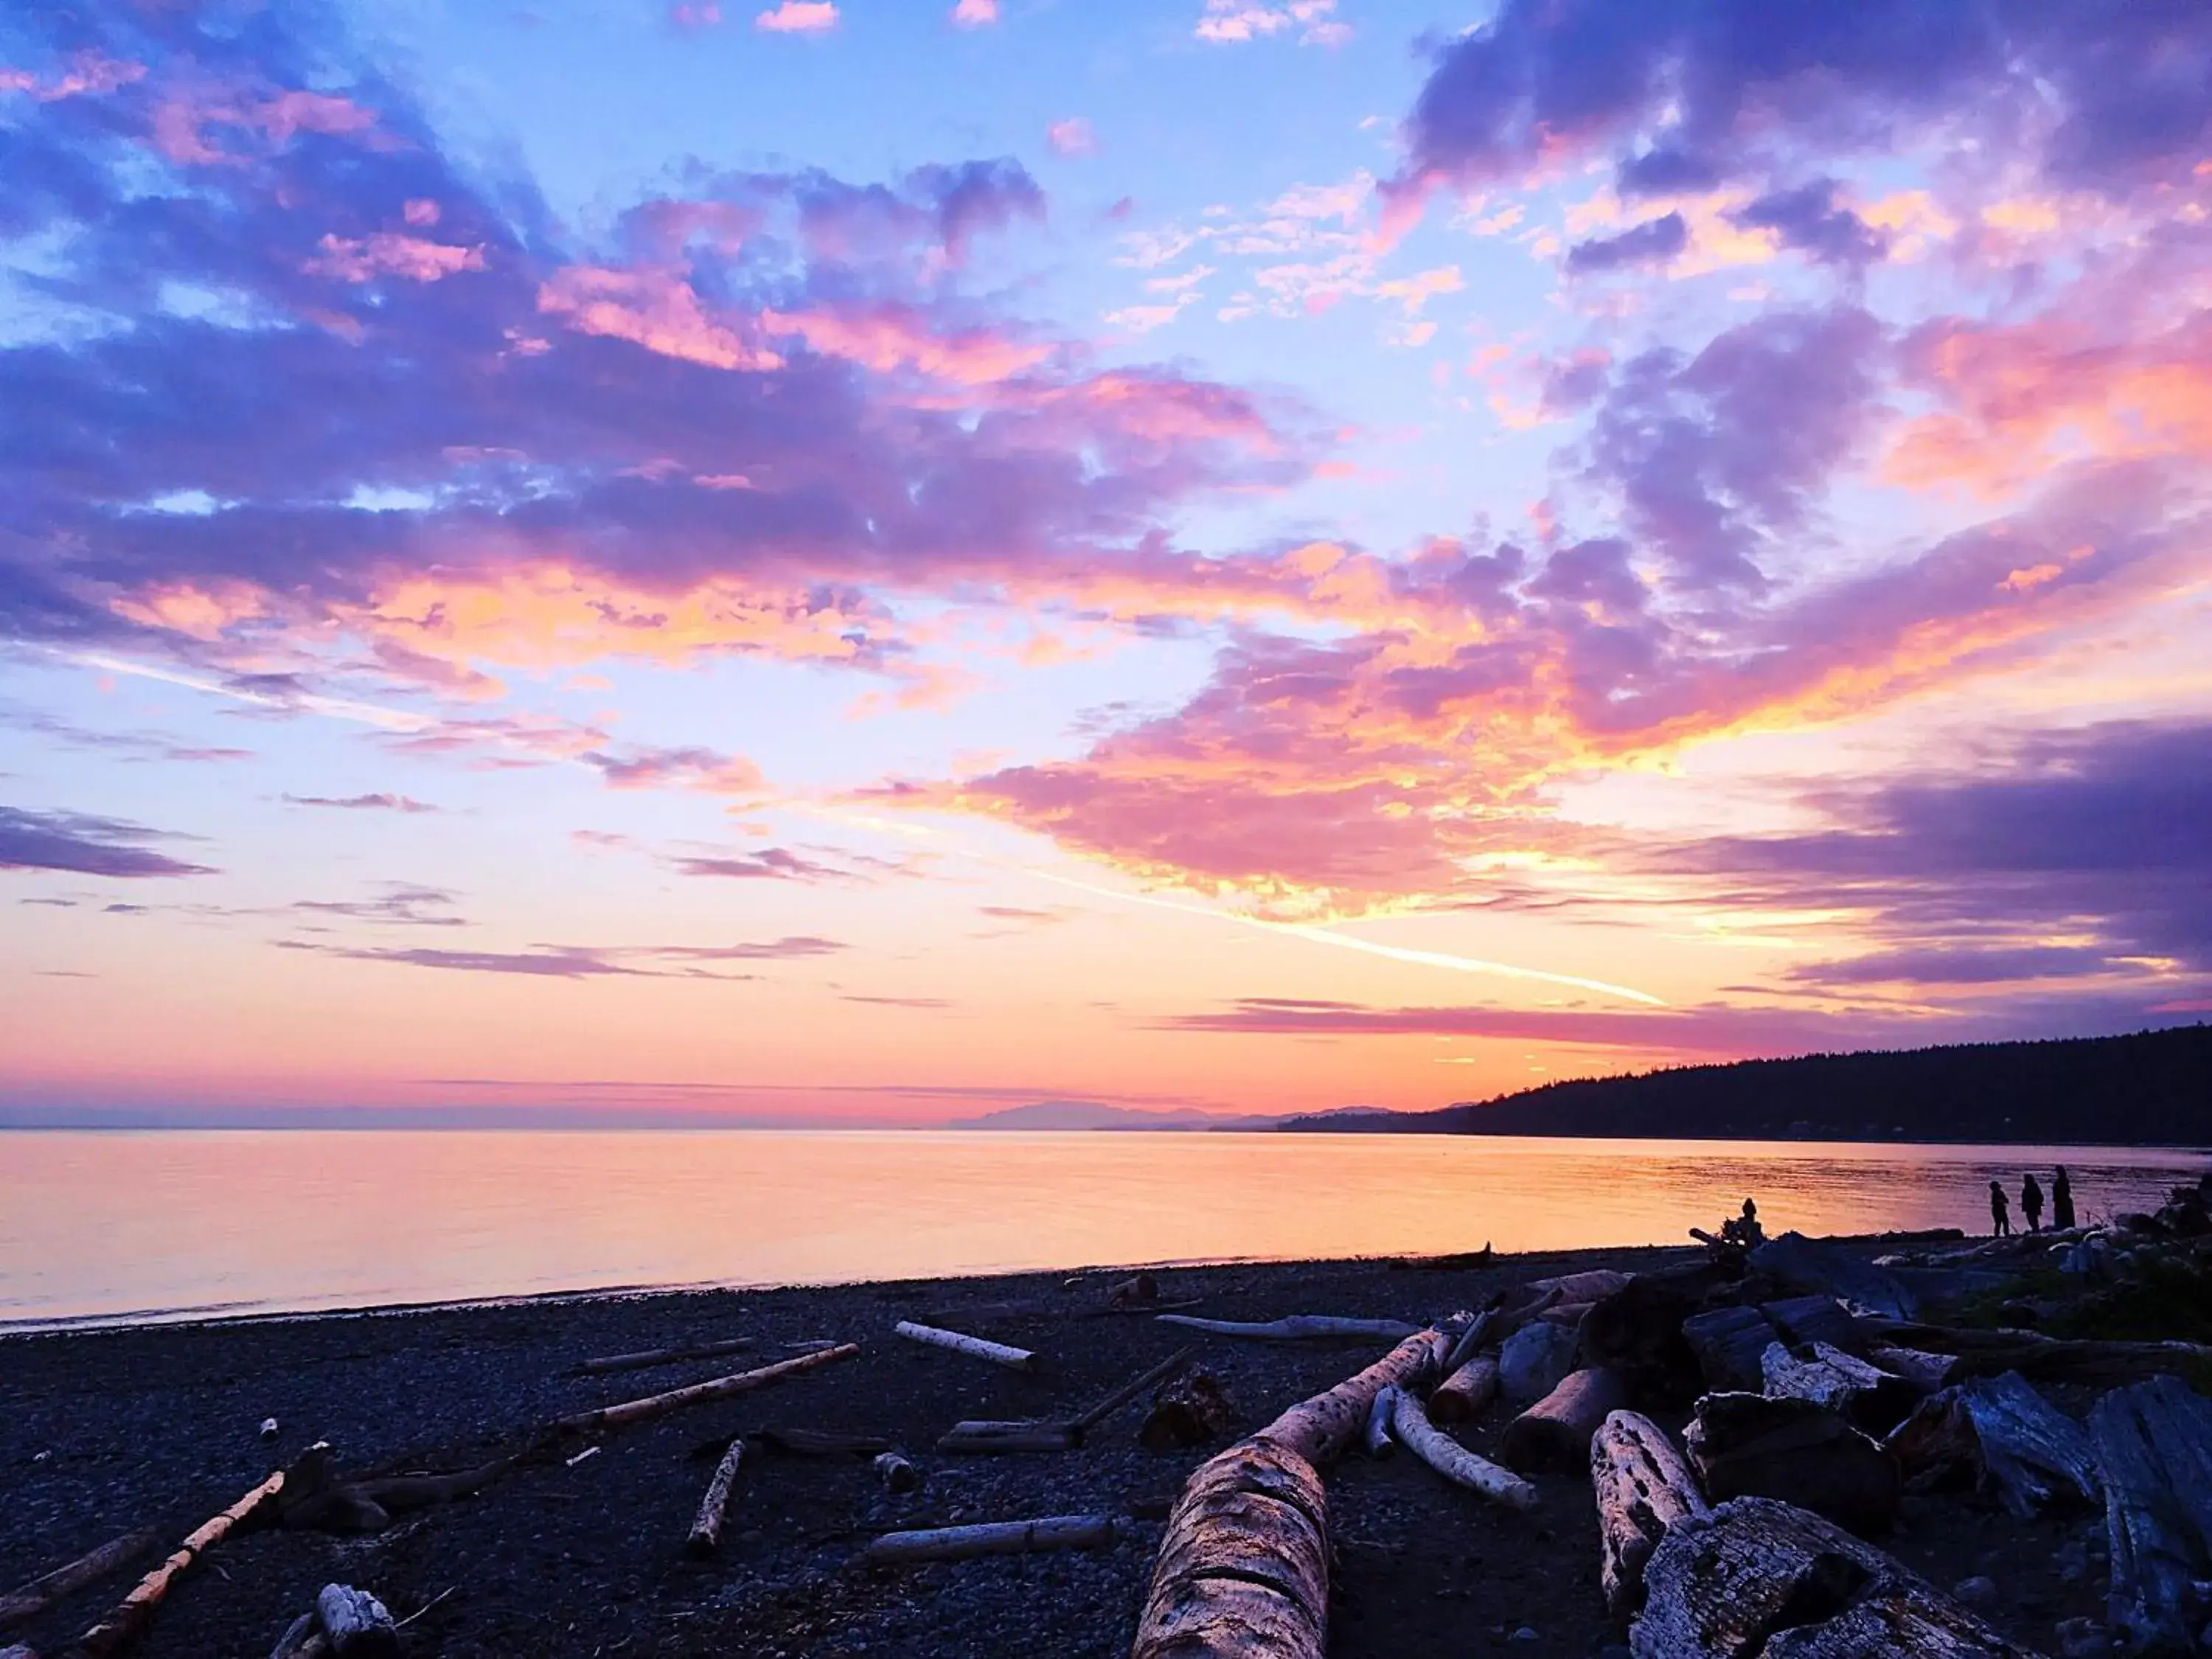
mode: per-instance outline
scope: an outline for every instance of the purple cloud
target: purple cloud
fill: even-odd
[[[1800,250],[1819,263],[1855,267],[1881,259],[1887,252],[1887,239],[1850,210],[1835,204],[1836,182],[1822,179],[1792,190],[1771,192],[1759,197],[1730,217],[1741,227],[1776,230],[1785,246]]]
[[[680,857],[672,860],[676,870],[687,876],[724,878],[790,880],[809,882],[850,878],[848,873],[779,847],[770,847],[752,854],[736,856]]]
[[[46,813],[0,805],[0,869],[59,871],[102,877],[132,878],[216,873],[209,867],[181,861],[143,846],[144,842],[164,838],[165,833],[112,818],[64,811]]]
[[[1576,245],[1567,252],[1566,267],[1576,274],[1639,266],[1660,266],[1669,263],[1685,251],[1688,243],[1687,223],[1680,212],[1670,212],[1609,238],[1593,239]]]
[[[389,811],[409,814],[422,814],[436,812],[441,809],[404,795],[385,793],[374,793],[340,798],[285,794],[281,798],[289,804],[324,808],[356,811]]]

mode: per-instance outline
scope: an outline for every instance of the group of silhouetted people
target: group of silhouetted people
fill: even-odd
[[[2051,1224],[2054,1231],[2071,1230],[2076,1224],[2070,1181],[2066,1169],[2057,1167],[2051,1190]],[[2030,1233],[2041,1231],[2045,1193],[2032,1171],[2026,1176],[2021,1189],[2021,1206]],[[1990,1200],[1995,1235],[2004,1237],[2013,1233],[2008,1195],[2001,1182],[1993,1180],[1990,1184]]]

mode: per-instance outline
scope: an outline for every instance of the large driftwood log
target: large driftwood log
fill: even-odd
[[[2212,1578],[2212,1404],[2170,1376],[2108,1394],[2092,1409],[2089,1429],[2105,1490],[2111,1573],[2108,1623],[2131,1651],[2188,1652],[2208,1613],[2203,1585]]]
[[[1686,1404],[1699,1392],[1703,1379],[1698,1358],[1683,1334],[1684,1324],[1698,1312],[1715,1287],[1728,1281],[1727,1272],[1708,1262],[1639,1275],[1595,1304],[1579,1327],[1582,1364],[1609,1366],[1623,1373],[1638,1398],[1658,1403]]]
[[[562,1433],[574,1435],[619,1427],[649,1420],[692,1405],[733,1397],[774,1385],[796,1375],[858,1355],[858,1345],[847,1344],[801,1355],[747,1372],[731,1375],[659,1394],[562,1417],[553,1426]]]
[[[732,1441],[720,1459],[706,1489],[686,1541],[686,1553],[697,1559],[711,1556],[717,1549],[730,1494],[744,1459],[745,1443],[741,1437]]]
[[[60,1601],[142,1556],[158,1541],[158,1534],[151,1528],[142,1528],[116,1538],[0,1599],[0,1629],[5,1629],[30,1620]]]
[[[276,1503],[285,1486],[286,1474],[279,1470],[189,1534],[174,1553],[138,1582],[118,1605],[85,1632],[70,1652],[70,1659],[101,1659],[123,1649],[140,1636],[176,1580],[235,1529],[257,1517]]]
[[[1523,1326],[1504,1342],[1499,1354],[1499,1387],[1504,1400],[1516,1407],[1525,1407],[1549,1394],[1576,1366],[1581,1344],[1575,1332],[1537,1320]]]
[[[1528,1291],[1540,1293],[1556,1289],[1563,1304],[1592,1304],[1622,1289],[1637,1275],[1618,1270],[1598,1268],[1534,1280],[1526,1287]]]
[[[1827,1241],[1815,1241],[1792,1231],[1761,1244],[1749,1254],[1751,1267],[1807,1292],[1829,1295],[1855,1305],[1863,1312],[1901,1319],[1917,1318],[1920,1301],[1915,1291],[1890,1270],[1874,1266],[1846,1247]]]
[[[1474,1420],[1488,1409],[1498,1392],[1499,1364],[1497,1358],[1477,1354],[1455,1370],[1432,1393],[1426,1405],[1429,1419],[1437,1425],[1449,1425]]]
[[[1512,1508],[1524,1510],[1534,1508],[1539,1498],[1535,1489],[1512,1472],[1476,1455],[1433,1426],[1416,1398],[1401,1389],[1394,1395],[1391,1422],[1393,1433],[1415,1457],[1451,1482]]]
[[[1800,1346],[1822,1341],[1850,1353],[1862,1352],[1868,1339],[1860,1323],[1844,1304],[1830,1295],[1810,1295],[1763,1303],[1759,1311],[1780,1330],[1785,1341]]]
[[[316,1619],[333,1652],[343,1659],[354,1656],[382,1656],[398,1652],[399,1641],[396,1623],[382,1602],[371,1593],[332,1582],[324,1585],[316,1598]]]
[[[1901,1492],[1901,1477],[1896,1461],[1888,1452],[1832,1412],[1806,1401],[1741,1394],[1703,1396],[1684,1437],[1685,1447],[1708,1495],[1716,1501],[1753,1495],[1794,1502],[1860,1531],[1880,1531],[1893,1519]]]
[[[1778,1339],[1778,1328],[1756,1307],[1730,1306],[1699,1313],[1682,1322],[1681,1335],[1697,1361],[1705,1387],[1711,1391],[1760,1391],[1764,1386],[1762,1357],[1767,1346]]]
[[[1411,1387],[1434,1374],[1448,1346],[1440,1333],[1423,1330],[1399,1343],[1388,1355],[1337,1387],[1294,1406],[1258,1433],[1211,1459],[1192,1475],[1169,1519],[1132,1651],[1132,1659],[1230,1659],[1231,1656],[1264,1656],[1266,1659],[1320,1659],[1328,1617],[1327,1503],[1318,1467],[1334,1461],[1360,1432],[1376,1394],[1389,1386]]]
[[[1647,1563],[1645,1605],[1630,1635],[1635,1659],[2039,1659],[1941,1595],[1893,1559],[1804,1510],[1775,1500],[1746,1497],[1670,1527]]]
[[[1263,1322],[1220,1321],[1180,1314],[1159,1314],[1159,1322],[1210,1334],[1262,1340],[1397,1340],[1416,1334],[1417,1328],[1399,1321],[1382,1319],[1370,1320],[1316,1315],[1293,1315]]]
[[[914,1341],[1022,1371],[1034,1370],[1036,1357],[1032,1352],[993,1342],[988,1340],[911,1322],[901,1322],[895,1327],[896,1335]]]
[[[1608,1613],[1622,1628],[1644,1606],[1645,1564],[1668,1530],[1686,1519],[1710,1512],[1691,1468],[1662,1429],[1642,1414],[1618,1410],[1608,1416],[1590,1441],[1589,1456],[1601,1532],[1601,1582]]]
[[[1925,1395],[1936,1392],[1947,1385],[1957,1364],[1955,1357],[1913,1348],[1877,1344],[1865,1348],[1866,1359],[1889,1373],[1911,1382]]]
[[[584,1359],[570,1370],[571,1376],[594,1376],[653,1367],[675,1363],[723,1357],[745,1350],[756,1345],[757,1338],[741,1337],[722,1340]]]
[[[874,1540],[864,1550],[864,1559],[871,1565],[892,1565],[963,1559],[989,1554],[1017,1554],[1067,1548],[1109,1547],[1116,1535],[1116,1522],[1110,1515],[1056,1516],[1024,1522],[992,1522],[887,1534]]]
[[[1855,1425],[1875,1436],[1886,1435],[1909,1414],[1920,1400],[1920,1390],[1906,1380],[1886,1373],[1869,1363],[1822,1342],[1794,1353],[1779,1341],[1771,1344],[1761,1357],[1765,1393],[1771,1396],[1807,1399],[1838,1413]]]
[[[1987,1330],[1937,1326],[1877,1317],[1857,1320],[1862,1333],[1873,1340],[1954,1354],[1959,1358],[1950,1375],[1954,1380],[2015,1371],[2029,1381],[2119,1386],[2154,1376],[2194,1371],[2212,1364],[2212,1346],[2185,1342],[2055,1339],[2017,1328]]]
[[[1587,1367],[1571,1373],[1542,1400],[1529,1407],[1507,1425],[1499,1441],[1499,1459],[1508,1467],[1524,1473],[1549,1469],[1578,1471],[1589,1467],[1591,1439],[1610,1414],[1628,1406],[1629,1389],[1623,1374],[1609,1367]]]
[[[1926,1399],[1888,1442],[1909,1479],[1920,1484],[1962,1473],[2015,1516],[2026,1520],[2056,1502],[2097,1503],[2102,1492],[2094,1450],[2083,1427],[2052,1407],[2015,1373],[1992,1379],[1974,1379]]]

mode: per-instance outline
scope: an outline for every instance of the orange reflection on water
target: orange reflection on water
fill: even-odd
[[[1751,1195],[1771,1231],[1844,1232],[1948,1225],[1987,1228],[1986,1182],[2067,1164],[2083,1218],[2139,1206],[2209,1163],[2186,1152],[1489,1139],[1444,1136],[891,1132],[279,1132],[0,1133],[0,1321],[43,1321],[229,1308],[261,1310],[429,1301],[637,1284],[830,1282],[1124,1262],[1240,1257],[1280,1258],[1683,1242],[1689,1224],[1712,1225]]]

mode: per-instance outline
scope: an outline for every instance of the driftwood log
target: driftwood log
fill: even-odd
[[[1376,1395],[1364,1427],[1362,1437],[1363,1450],[1370,1459],[1386,1460],[1395,1452],[1397,1443],[1392,1435],[1390,1423],[1395,1403],[1401,1391],[1392,1387],[1383,1389]]]
[[[1681,1334],[1698,1364],[1707,1390],[1757,1392],[1764,1389],[1762,1358],[1767,1346],[1779,1339],[1779,1329],[1756,1307],[1730,1306],[1699,1313],[1682,1322]]]
[[[1012,1454],[1051,1453],[1074,1449],[1081,1444],[1081,1434],[1067,1422],[1038,1419],[994,1420],[973,1419],[960,1421],[938,1439],[936,1449],[941,1452],[974,1454]]]
[[[1526,1324],[1543,1315],[1563,1299],[1556,1287],[1537,1294],[1534,1300],[1505,1292],[1468,1324],[1452,1346],[1442,1369],[1448,1376],[1474,1354],[1486,1348],[1498,1349]]]
[[[2111,1566],[2109,1624],[2130,1651],[2190,1652],[2207,1615],[2207,1580],[2212,1580],[2212,1404],[2170,1376],[2107,1394],[2091,1412],[2090,1433],[2104,1483]]]
[[[1569,1374],[1543,1399],[1526,1409],[1506,1425],[1498,1443],[1499,1460],[1510,1468],[1525,1473],[1544,1470],[1579,1471],[1589,1467],[1592,1437],[1611,1413],[1629,1405],[1629,1389],[1623,1374],[1608,1367],[1586,1367]]]
[[[562,1418],[553,1426],[562,1434],[577,1435],[647,1421],[692,1405],[729,1398],[777,1384],[788,1377],[858,1355],[859,1346],[848,1343],[786,1359],[770,1365]]]
[[[906,1494],[919,1489],[922,1483],[921,1474],[910,1460],[895,1450],[886,1450],[873,1458],[872,1467],[880,1482],[887,1491],[894,1494]]]
[[[370,1592],[331,1582],[325,1584],[316,1595],[315,1620],[333,1652],[343,1659],[355,1656],[387,1656],[398,1651],[399,1639],[395,1620],[381,1601]]]
[[[1451,1373],[1432,1393],[1426,1405],[1429,1419],[1437,1425],[1452,1425],[1478,1419],[1494,1401],[1499,1386],[1499,1364],[1495,1357],[1476,1354]]]
[[[1708,1496],[1716,1501],[1753,1495],[1793,1502],[1859,1531],[1880,1531],[1893,1520],[1901,1493],[1901,1475],[1895,1457],[1833,1412],[1807,1401],[1741,1394],[1719,1394],[1702,1397],[1684,1437],[1685,1447]]]
[[[1505,1401],[1516,1407],[1524,1407],[1547,1395],[1575,1368],[1581,1346],[1576,1332],[1537,1320],[1524,1325],[1504,1343],[1499,1354],[1499,1389]]]
[[[2160,1375],[2191,1372],[2212,1364],[2212,1346],[2185,1342],[2055,1339],[2014,1328],[1987,1330],[1936,1326],[1883,1318],[1862,1318],[1856,1322],[1869,1340],[1957,1355],[1953,1380],[2016,1371],[2029,1381],[2118,1386]]]
[[[1664,1431],[1649,1419],[1633,1412],[1617,1411],[1610,1414],[1590,1441],[1589,1456],[1600,1525],[1601,1583],[1609,1615],[1623,1629],[1644,1605],[1645,1564],[1668,1531],[1686,1519],[1710,1512],[1693,1473]]]
[[[989,1554],[1016,1554],[1068,1548],[1109,1547],[1116,1537],[1116,1522],[1111,1515],[1080,1515],[1046,1517],[1031,1521],[984,1523],[888,1534],[873,1540],[865,1549],[862,1559],[871,1565],[891,1565],[962,1559]]]
[[[754,1346],[757,1339],[743,1337],[722,1340],[585,1359],[571,1369],[571,1376],[592,1376],[655,1367],[669,1364],[724,1357]]]
[[[1838,1412],[1856,1426],[1878,1436],[1887,1434],[1911,1412],[1921,1398],[1921,1391],[1912,1383],[1828,1344],[1815,1342],[1795,1352],[1778,1341],[1770,1344],[1761,1358],[1764,1392],[1771,1396],[1805,1399]]]
[[[1333,1462],[1360,1434],[1376,1393],[1389,1386],[1412,1386],[1435,1374],[1444,1355],[1445,1339],[1432,1330],[1401,1340],[1388,1355],[1336,1387],[1288,1409],[1257,1434],[1218,1454],[1194,1473],[1169,1518],[1133,1646],[1132,1659],[1203,1659],[1209,1656],[1265,1655],[1269,1659],[1320,1659],[1328,1622],[1328,1545],[1326,1498],[1319,1468]]]
[[[1147,1391],[1153,1390],[1182,1374],[1195,1358],[1197,1349],[1188,1346],[1111,1391],[1067,1422],[1079,1437]]]
[[[1707,1296],[1729,1279],[1725,1270],[1709,1262],[1638,1275],[1595,1304],[1579,1326],[1582,1364],[1612,1367],[1623,1374],[1637,1398],[1656,1403],[1687,1404],[1700,1389],[1703,1381],[1698,1359],[1684,1334],[1683,1326],[1704,1307]]]
[[[1948,1382],[1958,1362],[1954,1355],[1930,1352],[1918,1349],[1878,1344],[1867,1346],[1864,1356],[1872,1363],[1893,1375],[1903,1377],[1928,1395],[1939,1390]]]
[[[1852,1304],[1863,1313],[1909,1320],[1919,1316],[1919,1297],[1890,1269],[1876,1267],[1846,1247],[1830,1241],[1810,1239],[1792,1231],[1765,1243],[1749,1252],[1750,1267],[1804,1291],[1829,1296]]]
[[[1942,1595],[1892,1558],[1805,1510],[1774,1500],[1746,1497],[1670,1527],[1646,1564],[1646,1602],[1629,1638],[1636,1659],[2039,1659]]]
[[[0,1599],[0,1630],[9,1628],[38,1615],[52,1605],[144,1555],[158,1540],[159,1534],[152,1528],[143,1528],[122,1535],[63,1565]]]
[[[270,1653],[270,1659],[321,1659],[331,1652],[329,1641],[318,1626],[315,1613],[312,1610],[298,1616],[283,1632]]]
[[[1868,1344],[1866,1330],[1850,1311],[1832,1295],[1811,1295],[1765,1302],[1759,1311],[1781,1331],[1784,1341],[1799,1346],[1824,1341],[1847,1352],[1860,1353]]]
[[[1419,1328],[1399,1321],[1360,1319],[1316,1315],[1293,1315],[1263,1322],[1220,1321],[1180,1314],[1159,1314],[1158,1322],[1213,1334],[1266,1340],[1397,1340],[1414,1334]]]
[[[186,1536],[174,1553],[138,1582],[119,1603],[82,1635],[70,1652],[71,1659],[104,1659],[135,1641],[143,1632],[158,1607],[179,1577],[240,1527],[257,1518],[276,1503],[287,1482],[284,1471],[276,1472]]]
[[[1403,1389],[1394,1390],[1391,1424],[1392,1432],[1416,1458],[1449,1481],[1513,1509],[1534,1509],[1539,1498],[1535,1489],[1516,1474],[1472,1452],[1432,1425],[1417,1400]]]
[[[936,1327],[902,1321],[895,1328],[896,1334],[909,1340],[1023,1371],[1035,1370],[1036,1360],[1034,1352]]]
[[[1156,1391],[1149,1411],[1139,1428],[1137,1439],[1141,1446],[1154,1450],[1185,1449],[1209,1443],[1230,1433],[1237,1425],[1237,1414],[1219,1380],[1211,1373],[1200,1371],[1184,1376]]]
[[[705,1491],[686,1541],[686,1553],[696,1559],[711,1556],[717,1548],[730,1495],[744,1455],[745,1441],[740,1437],[732,1439],[719,1462]]]
[[[1911,1480],[1918,1486],[1962,1474],[2023,1520],[2057,1503],[2096,1504],[2102,1496],[2095,1453],[2084,1428],[2051,1407],[2024,1380],[2010,1373],[1995,1379],[1975,1379],[1932,1395],[1891,1437],[1888,1444]]]

